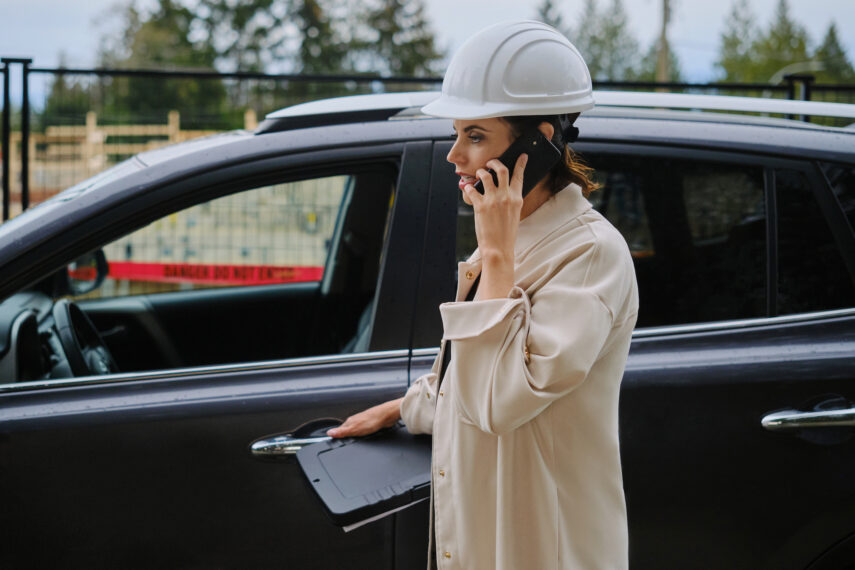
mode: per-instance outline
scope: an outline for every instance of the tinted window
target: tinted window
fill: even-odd
[[[776,175],[778,222],[778,306],[780,314],[787,314],[850,307],[855,305],[855,289],[835,240],[815,199],[808,181],[803,173],[790,170],[777,170]]]
[[[838,203],[841,207],[846,215],[851,229],[855,228],[855,167],[848,165],[824,164],[823,169],[831,186]]]
[[[669,325],[766,316],[766,220],[762,168],[744,165],[650,157],[631,157],[602,154],[587,157],[602,188],[590,196],[591,203],[619,229],[627,242],[635,263],[640,295],[639,327]],[[476,246],[471,209],[461,201],[459,205],[457,252],[459,260],[465,258]]]
[[[755,317],[765,315],[766,223],[762,169],[735,164],[650,157],[632,158],[604,155],[589,159],[603,188],[592,195],[591,201],[621,232],[627,240],[636,266],[640,298],[639,326],[658,326]]]

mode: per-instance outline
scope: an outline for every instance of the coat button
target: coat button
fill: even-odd
[[[474,272],[470,271],[467,271],[465,275],[466,279],[471,280],[474,278]]]
[[[444,470],[439,470],[439,472],[438,472],[441,477],[444,477],[445,475],[445,474]]]
[[[444,556],[445,558],[450,559],[451,557],[451,553],[446,551],[445,553],[444,551]]]
[[[442,391],[440,391],[439,394],[440,396],[444,396],[444,392]]]
[[[431,394],[427,393],[425,394],[427,399],[430,399],[430,395]]]
[[[527,345],[524,348],[524,352],[525,362],[528,363],[530,362],[530,351]]]

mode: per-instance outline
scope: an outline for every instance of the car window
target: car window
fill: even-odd
[[[610,220],[626,239],[635,264],[640,294],[639,327],[673,325],[764,316],[766,312],[766,222],[763,175],[761,167],[705,161],[603,154],[593,154],[585,158],[595,169],[595,178],[602,186],[588,197],[593,206]],[[457,255],[461,260],[476,247],[471,208],[461,202],[458,209]]]
[[[775,174],[778,217],[778,313],[785,314],[844,308],[855,306],[855,288],[839,249],[811,190],[807,177],[801,172],[781,168]],[[844,199],[842,203],[851,206],[853,197],[845,195],[845,186],[841,178],[834,178],[840,181],[840,197]]]
[[[841,207],[847,217],[851,229],[855,228],[855,167],[848,165],[843,165],[828,163],[822,165],[825,173],[838,203]]]
[[[333,233],[347,188],[352,182],[352,176],[340,175],[265,186],[212,200],[171,214],[103,247],[109,266],[109,274],[102,286],[87,297],[110,297],[216,287],[248,286],[317,281],[322,279]]]
[[[621,232],[627,240],[635,263],[640,295],[639,327],[673,325],[755,317],[765,315],[766,251],[766,222],[762,168],[737,164],[657,157],[623,157],[604,155],[590,157],[602,188],[592,195],[592,202]]]
[[[78,304],[100,334],[121,373],[375,351],[376,339],[384,329],[375,330],[376,296],[395,199],[396,167],[392,162],[348,166],[324,176],[295,180],[292,172],[286,180],[219,197],[167,215],[102,247],[109,276],[95,291],[85,294]],[[95,256],[69,266],[72,282],[95,283],[104,263]],[[398,348],[405,348],[408,339],[402,336]],[[58,370],[51,377],[63,377]]]

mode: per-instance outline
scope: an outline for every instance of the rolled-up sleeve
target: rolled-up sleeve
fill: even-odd
[[[416,434],[431,434],[433,430],[433,423],[436,406],[437,381],[438,377],[436,368],[439,364],[439,356],[434,364],[432,371],[417,378],[408,389],[400,405],[401,418],[411,433]]]
[[[513,430],[531,420],[551,403],[580,385],[604,348],[613,324],[613,312],[605,305],[600,289],[607,286],[608,280],[592,279],[584,264],[568,263],[530,298],[520,287],[514,287],[507,299],[447,303],[440,306],[444,328],[444,339],[452,341],[454,349],[450,368],[454,378],[453,398],[462,420],[490,433],[501,434]]]

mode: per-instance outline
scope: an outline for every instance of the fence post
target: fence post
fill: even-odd
[[[180,116],[179,111],[175,110],[168,111],[168,137],[169,143],[174,143],[179,142],[180,126]]]
[[[810,101],[812,94],[812,85],[815,80],[815,76],[808,74],[793,74],[785,76],[788,88],[788,98],[796,100],[795,84],[799,81],[801,87],[798,99],[805,101]],[[804,115],[799,117],[799,121],[810,122],[810,116]],[[789,116],[790,120],[795,117]]]
[[[95,164],[93,159],[95,158],[94,145],[97,138],[97,114],[93,111],[87,111],[85,118],[85,134],[82,143],[82,156],[84,168],[88,177],[93,175],[95,170]]]
[[[812,97],[812,86],[815,80],[815,75],[803,75],[802,78],[802,100],[810,101]],[[802,119],[806,122],[810,122],[810,116],[805,115]]]
[[[244,129],[250,131],[254,131],[258,126],[257,116],[253,108],[247,108],[244,114]]]
[[[9,163],[10,157],[10,141],[11,137],[10,124],[10,100],[9,63],[5,58],[1,60],[3,65],[3,101],[2,124],[2,221],[9,220],[10,196],[10,167]]]
[[[24,59],[19,62],[22,64],[22,95],[21,118],[21,163],[22,167],[21,174],[21,211],[26,210],[29,206],[29,151],[30,121],[29,98],[29,89],[28,85],[29,77],[29,67],[33,59]]]

